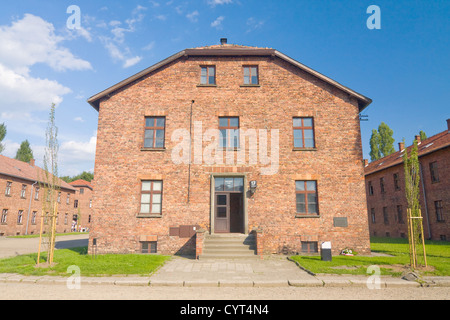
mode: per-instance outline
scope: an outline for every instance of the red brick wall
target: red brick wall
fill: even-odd
[[[0,223],[0,235],[6,236],[17,235],[24,235],[26,231],[27,221],[29,214],[28,229],[28,234],[38,234],[40,230],[42,206],[42,202],[45,197],[43,188],[39,193],[39,200],[34,200],[36,184],[33,188],[32,193],[31,205],[30,202],[30,195],[33,183],[29,181],[0,174],[0,218],[4,209],[8,210],[6,223]],[[70,232],[72,217],[74,213],[73,203],[74,197],[74,190],[61,189],[61,201],[58,205],[59,218],[56,227],[58,233]],[[6,184],[9,180],[12,184],[10,196],[5,195]],[[22,223],[18,223],[18,216],[19,210],[23,210]],[[26,185],[26,193],[24,199],[21,196],[22,185]],[[32,212],[36,210],[36,224],[32,223]],[[70,194],[70,202],[67,206],[66,201],[67,194]],[[68,213],[67,224],[65,224],[64,217]]]
[[[294,251],[300,251],[302,237],[313,237],[319,241],[331,241],[335,253],[348,246],[361,253],[370,252],[358,108],[356,99],[277,58],[192,58],[176,61],[117,92],[100,103],[95,170],[94,218],[91,230],[91,238],[97,238],[98,252],[139,252],[139,235],[157,235],[159,253],[177,253],[182,247],[195,253],[195,240],[192,246],[186,239],[169,236],[169,227],[184,225],[195,225],[210,230],[210,175],[216,173],[244,173],[248,181],[255,180],[259,183],[256,193],[248,199],[248,232],[260,226],[264,233],[264,248],[266,252],[280,252],[287,247]],[[191,100],[195,100],[193,107],[193,121],[202,121],[203,132],[210,128],[217,129],[219,116],[239,116],[241,129],[279,129],[279,167],[276,175],[261,175],[262,164],[226,165],[191,164],[190,203],[187,202],[188,180],[188,164],[173,164],[171,153],[178,141],[172,142],[170,138],[177,128],[189,129]],[[164,183],[162,213],[161,218],[137,218],[140,201],[140,179],[162,179]],[[295,180],[317,180],[320,217],[310,218],[296,218]],[[166,116],[166,151],[142,151],[144,128],[144,116]],[[292,118],[296,116],[314,117],[316,151],[293,151]],[[258,64],[260,87],[241,87],[243,80],[242,64]],[[200,87],[200,65],[216,64],[217,87]],[[348,227],[333,227],[333,217],[348,217]],[[203,148],[211,143],[203,141]]]
[[[366,176],[366,182],[367,202],[369,218],[370,234],[378,236],[386,236],[386,232],[392,237],[408,236],[406,214],[407,216],[407,204],[405,195],[404,172],[403,164],[401,164]],[[420,200],[423,219],[424,233],[428,240],[431,230],[431,239],[436,240],[440,240],[442,235],[450,240],[450,187],[449,183],[450,179],[450,148],[445,148],[419,158],[422,170],[423,181],[425,189],[427,206],[425,208],[425,203],[422,182],[420,185]],[[444,222],[437,222],[435,211],[434,201],[442,200]],[[438,163],[439,181],[432,184],[429,164],[436,161]],[[400,190],[394,190],[393,173],[399,173]],[[403,209],[403,219],[404,223],[399,223],[397,216],[397,205],[401,205]],[[383,217],[383,207],[387,208],[389,219],[389,224],[385,225]],[[385,194],[380,194],[380,178],[384,176],[385,184]],[[371,181],[374,187],[374,195],[369,195],[368,190],[368,182]],[[376,222],[372,223],[370,216],[371,208],[375,208]],[[428,211],[428,220],[426,208]]]
[[[89,229],[91,225],[90,216],[92,221],[92,206],[89,202],[93,200],[93,190],[86,186],[73,186],[76,190],[74,197],[74,200],[78,200],[78,208],[74,208],[74,213],[80,215],[82,219],[78,222],[80,227]],[[80,192],[81,189],[83,189],[83,193]]]

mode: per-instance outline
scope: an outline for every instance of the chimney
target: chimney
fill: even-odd
[[[369,159],[364,159],[364,167],[368,166],[368,162],[369,164],[368,160]]]
[[[221,45],[226,45],[227,43],[227,38],[221,38],[220,41]]]
[[[399,149],[400,153],[403,149],[404,151],[404,142],[400,142],[398,143]]]
[[[445,120],[447,121],[448,130],[450,133],[450,119]]]
[[[31,166],[35,166],[35,159],[30,159],[29,164]]]
[[[415,140],[417,140],[417,144],[420,144],[421,142],[421,140],[420,135],[415,135]]]

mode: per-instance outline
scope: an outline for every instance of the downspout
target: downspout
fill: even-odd
[[[38,181],[35,181],[32,185],[31,187],[30,198],[28,213],[27,218],[26,228],[25,235],[28,235],[28,230],[29,220],[31,208],[32,197],[33,193],[33,189],[34,185],[38,183]]]
[[[429,217],[428,212],[427,200],[426,191],[424,183],[423,174],[422,165],[419,161],[419,166],[420,176],[424,198],[425,214],[427,222],[428,236],[429,238],[427,239],[431,239],[432,237],[431,233]]]
[[[192,154],[191,156],[192,148],[192,120],[193,110],[192,112],[193,104],[196,102],[193,100],[191,101],[190,114],[190,129],[189,134],[190,132],[189,149],[189,159],[188,178],[188,186],[187,203],[191,202],[190,201],[190,192],[191,174],[191,170]]]

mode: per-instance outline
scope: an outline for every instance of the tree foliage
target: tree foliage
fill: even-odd
[[[34,158],[32,148],[31,150],[30,144],[28,140],[26,140],[22,142],[16,154],[15,159],[25,162],[29,162]]]
[[[372,134],[370,140],[370,155],[371,161],[377,160],[381,158],[381,152],[379,148],[380,142],[380,136],[377,130],[373,129],[372,132]]]
[[[378,130],[373,129],[372,134],[370,140],[370,153],[371,161],[377,160],[381,158],[391,154],[395,152],[394,145],[393,130],[386,124],[383,122],[379,125]]]
[[[7,132],[6,126],[3,122],[1,125],[0,123],[0,154],[4,149],[4,145],[1,143],[5,137]]]
[[[62,180],[69,183],[80,179],[83,180],[90,182],[92,181],[94,177],[93,173],[84,171],[82,173],[72,177],[68,176],[65,176],[61,177]]]

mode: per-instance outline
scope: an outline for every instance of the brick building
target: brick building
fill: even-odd
[[[73,204],[75,214],[73,218],[76,222],[78,226],[78,230],[83,229],[81,230],[87,231],[89,230],[92,218],[92,207],[93,191],[93,187],[91,183],[81,179],[68,183],[76,190],[74,197]]]
[[[40,231],[43,203],[46,199],[41,184],[45,176],[44,170],[35,165],[33,160],[27,163],[0,155],[0,185],[2,189],[2,193],[0,193],[0,236],[22,235],[29,234],[38,234]],[[58,205],[58,217],[56,225],[56,232],[61,233],[70,232],[71,228],[72,218],[74,214],[73,201],[76,189],[64,181],[59,180],[60,190]]]
[[[93,96],[87,101],[99,112],[95,172],[94,212],[90,236],[90,248],[95,240],[98,252],[130,253],[153,252],[168,254],[200,252],[204,235],[229,233],[256,234],[258,253],[301,252],[317,252],[321,241],[331,241],[334,253],[348,247],[362,253],[370,252],[359,117],[359,113],[371,103],[370,99],[305,66],[274,49],[230,45],[225,41],[217,45],[184,50]]]
[[[434,240],[450,240],[450,118],[447,122],[448,129],[421,142],[419,135],[414,138],[418,140],[418,151],[420,167],[420,200],[424,231],[426,238]],[[403,143],[399,143],[399,151],[369,164],[365,165],[365,175],[370,234],[376,236],[403,237],[408,237],[407,224],[407,204],[405,194],[403,159],[405,147]],[[406,148],[409,154],[412,146]]]

